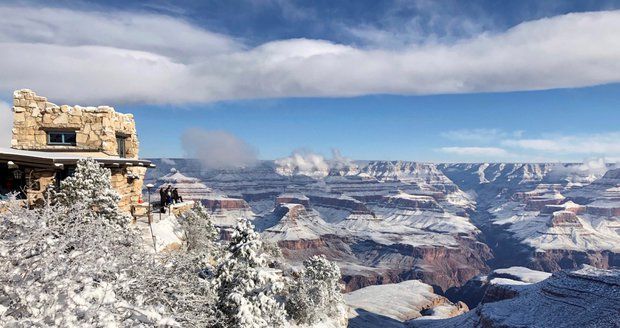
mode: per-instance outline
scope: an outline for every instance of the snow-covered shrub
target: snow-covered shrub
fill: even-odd
[[[290,317],[300,324],[314,324],[327,319],[333,319],[342,316],[342,310],[344,305],[344,301],[341,293],[340,280],[341,276],[339,267],[333,262],[328,261],[323,255],[312,257],[304,262],[304,268],[299,274],[299,278],[290,286],[289,293],[289,297],[286,303],[286,310]]]
[[[192,255],[188,253],[174,253],[162,258],[156,258],[156,262],[150,263],[152,267],[145,270],[132,272],[132,278],[136,285],[126,289],[124,295],[135,304],[153,304],[164,313],[168,313],[171,319],[185,327],[213,327],[217,319],[214,309],[215,303],[215,292],[213,288],[212,281],[206,278],[203,273],[205,270],[204,257]],[[136,293],[137,288],[142,290]]]
[[[21,207],[16,201],[10,202],[8,211],[0,215],[0,315],[0,326],[33,327],[65,326],[88,327],[117,326],[213,326],[215,297],[213,285],[201,274],[205,268],[202,256],[194,256],[184,252],[164,256],[148,253],[139,234],[129,225],[107,224],[111,213],[98,213],[91,202],[76,197],[75,202],[67,204],[62,202],[32,210]]]
[[[78,201],[71,206],[57,205],[34,210],[25,209],[15,205],[6,213],[1,216],[0,235],[0,285],[4,286],[0,294],[0,326],[14,325],[21,326],[82,326],[111,325],[126,322],[138,324],[156,324],[165,319],[165,313],[153,302],[137,302],[123,298],[123,289],[131,290],[136,299],[141,292],[139,278],[147,273],[148,261],[139,242],[141,238],[126,228],[100,222],[106,219],[93,213],[89,205]]]
[[[245,219],[241,219],[235,228],[228,246],[228,253],[216,270],[215,285],[217,289],[217,311],[222,320],[219,324],[222,327],[277,327],[285,324],[285,312],[277,297],[283,288],[283,284],[278,273],[266,266],[265,255],[261,253],[262,247],[260,236],[249,221]]]
[[[118,203],[121,199],[120,195],[112,188],[111,181],[111,170],[101,167],[94,159],[88,159],[80,159],[73,175],[63,180],[60,185],[60,190],[55,196],[56,201],[66,206],[70,206],[73,204],[83,204],[91,209],[93,213],[100,215],[108,220],[108,222],[114,222],[120,224],[124,224],[130,219],[119,211]]]

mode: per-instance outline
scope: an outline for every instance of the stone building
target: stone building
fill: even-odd
[[[13,100],[13,122],[11,149],[0,149],[0,194],[11,192],[18,192],[32,205],[42,202],[46,190],[49,185],[57,186],[62,179],[72,174],[78,160],[84,158],[92,158],[111,170],[113,187],[120,193],[122,199],[119,205],[125,212],[133,212],[140,202],[144,176],[148,167],[153,167],[150,161],[138,159],[139,145],[133,114],[118,113],[110,106],[89,107],[57,105],[27,89],[14,91]]]

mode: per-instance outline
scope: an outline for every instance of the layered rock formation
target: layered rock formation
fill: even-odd
[[[414,320],[409,323],[411,327],[543,327],[616,327],[620,326],[620,270],[604,270],[586,266],[585,268],[571,272],[562,271],[553,274],[550,278],[534,284],[518,283],[507,283],[499,284],[495,290],[487,290],[481,305],[463,315],[447,319],[435,320]]]

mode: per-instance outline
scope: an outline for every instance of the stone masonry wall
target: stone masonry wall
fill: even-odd
[[[112,169],[111,174],[111,181],[112,187],[122,196],[119,206],[122,211],[127,212],[131,212],[132,205],[138,204],[142,194],[143,184],[143,179],[147,169],[143,167],[129,167],[125,168]],[[133,180],[128,178],[131,174],[140,178]]]
[[[14,114],[14,120],[13,135],[11,147],[16,149],[31,150],[90,151],[102,152],[109,156],[118,156],[116,136],[121,135],[126,137],[126,158],[137,158],[139,146],[133,114],[124,114],[116,112],[113,108],[108,106],[90,107],[73,106],[63,105],[59,106],[48,101],[45,97],[37,96],[32,90],[23,89],[14,92],[13,108]],[[77,146],[47,145],[47,131],[76,131]]]
[[[138,204],[142,195],[143,179],[147,169],[144,167],[128,167],[126,168],[115,168],[111,169],[111,186],[120,194],[121,198],[119,203],[119,207],[124,213],[132,213],[132,206]],[[28,205],[42,205],[46,196],[47,187],[55,184],[55,176],[56,172],[52,170],[36,169],[27,169],[26,173],[28,189]],[[138,176],[138,179],[130,179],[130,176]]]

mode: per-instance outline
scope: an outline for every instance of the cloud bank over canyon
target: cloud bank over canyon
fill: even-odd
[[[228,132],[224,131],[214,131],[195,128],[186,130],[181,138],[181,143],[187,157],[199,159],[202,165],[205,169],[224,169],[231,168],[246,167],[254,165],[257,161],[258,150],[243,140]]]
[[[0,85],[0,92],[6,94],[17,88],[29,87],[55,100],[88,103],[138,103],[161,104],[199,103],[240,99],[294,97],[341,97],[375,94],[415,95],[533,90],[587,86],[620,82],[620,39],[616,36],[620,27],[620,11],[575,13],[524,22],[507,30],[498,32],[484,32],[454,40],[416,40],[398,47],[386,47],[341,44],[333,41],[312,39],[283,39],[252,45],[228,35],[211,32],[180,18],[141,12],[97,11],[19,6],[1,6],[0,12],[3,16],[20,18],[0,22],[0,70],[4,73]]]

